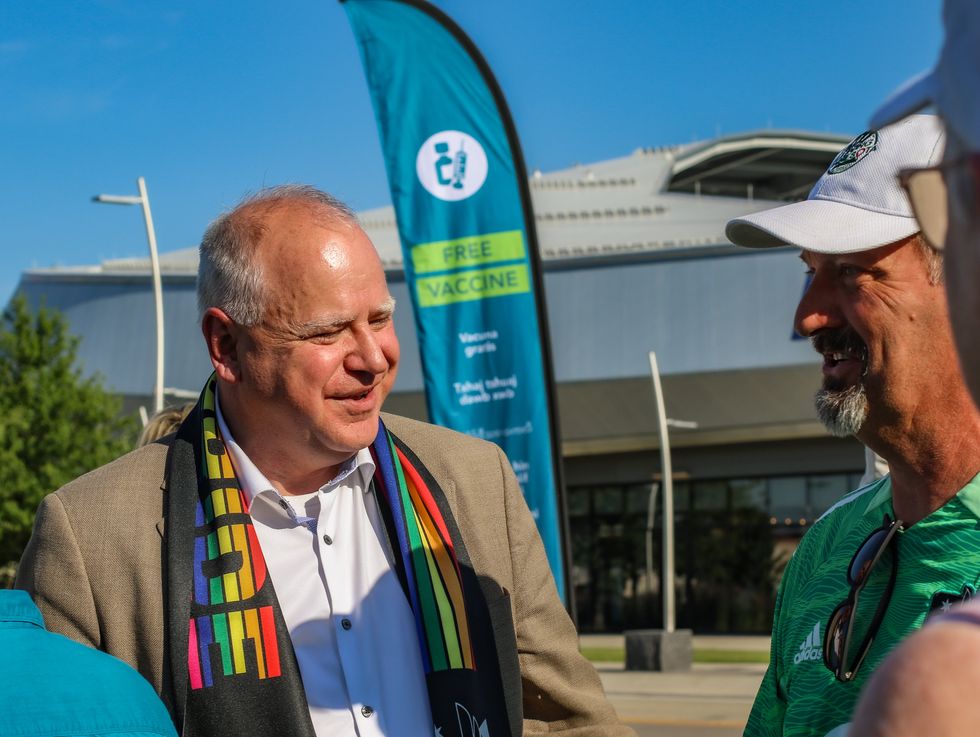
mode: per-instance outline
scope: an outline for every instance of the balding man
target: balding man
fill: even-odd
[[[796,245],[810,280],[796,312],[796,327],[823,357],[823,383],[815,398],[818,413],[832,435],[856,437],[888,462],[891,474],[842,498],[808,530],[784,574],[776,604],[770,664],[745,729],[748,736],[785,735],[843,735],[863,683],[892,648],[929,616],[976,589],[980,558],[980,420],[961,375],[949,324],[940,258],[925,243],[896,175],[903,169],[935,165],[943,149],[941,126],[933,116],[916,116],[898,124],[862,133],[836,157],[807,200],[731,221],[726,232],[735,244],[752,247]]]
[[[508,461],[496,446],[440,428],[379,413],[396,377],[400,349],[391,318],[395,308],[379,258],[348,208],[314,188],[289,186],[264,191],[213,222],[202,240],[198,289],[204,337],[214,370],[196,406],[176,433],[73,482],[44,500],[17,581],[33,593],[52,628],[132,662],[161,692],[184,735],[457,735],[479,737],[547,732],[606,735],[631,734],[618,722],[591,667],[578,653],[575,632],[558,599],[541,543]]]

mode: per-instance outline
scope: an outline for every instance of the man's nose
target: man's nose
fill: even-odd
[[[356,341],[355,346],[348,354],[347,365],[350,370],[370,373],[375,375],[383,373],[389,368],[388,360],[382,347],[380,334],[368,328],[357,333],[355,337]]]
[[[819,275],[814,275],[809,281],[797,308],[794,320],[794,327],[797,333],[804,337],[810,337],[820,330],[839,327],[843,322],[830,285]]]

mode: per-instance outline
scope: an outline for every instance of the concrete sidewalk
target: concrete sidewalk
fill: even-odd
[[[766,668],[765,664],[717,664],[695,663],[690,671],[681,673],[666,673],[625,671],[621,663],[600,664],[596,666],[610,701],[624,722],[633,726],[652,725],[697,728],[720,728],[740,732],[746,722],[754,698]],[[694,636],[695,649],[769,651],[770,638],[765,636]],[[580,640],[583,647],[623,647],[623,635],[583,635]]]
[[[725,727],[739,730],[744,726],[766,667],[761,664],[694,664],[690,672],[681,673],[626,672],[620,665],[601,665],[596,666],[607,694],[620,717],[629,724],[662,724]]]

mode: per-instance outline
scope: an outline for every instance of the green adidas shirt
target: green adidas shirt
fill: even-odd
[[[801,542],[785,572],[776,601],[770,663],[752,709],[744,735],[748,737],[779,735],[826,737],[848,722],[862,686],[889,651],[912,631],[920,627],[932,611],[943,611],[958,600],[973,597],[980,577],[980,473],[950,501],[923,520],[897,534],[898,572],[894,592],[880,629],[855,680],[841,684],[823,663],[823,644],[826,627],[833,610],[848,596],[847,569],[855,552],[873,530],[881,526],[885,513],[894,519],[889,476],[844,497],[813,525]],[[852,642],[852,650],[857,649],[888,581],[889,565],[887,554],[878,564],[860,598],[855,621],[857,642]]]

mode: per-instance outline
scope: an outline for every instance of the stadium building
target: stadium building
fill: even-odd
[[[669,418],[695,423],[697,428],[672,430],[678,575],[678,625],[702,631],[763,631],[771,622],[773,559],[783,560],[804,531],[835,499],[856,486],[864,470],[863,448],[854,439],[832,439],[815,419],[811,398],[820,381],[820,359],[807,342],[793,335],[792,318],[806,279],[795,248],[754,251],[735,248],[724,238],[724,224],[733,217],[804,197],[847,138],[807,132],[766,130],[673,147],[640,150],[621,158],[531,176],[557,382],[578,617],[582,631],[608,631],[659,625],[659,602],[644,586],[644,535],[648,502],[660,470],[648,351],[657,351]],[[19,287],[30,300],[63,310],[81,341],[79,356],[86,373],[99,372],[131,409],[150,405],[155,366],[154,312],[148,258],[132,258],[89,266],[34,269],[24,273]],[[161,254],[166,332],[165,378],[169,404],[194,398],[211,370],[199,331],[195,297],[196,247]],[[386,410],[426,419],[419,355],[393,211],[389,206],[359,214],[381,255],[399,309],[395,325],[403,347],[400,374]]]

